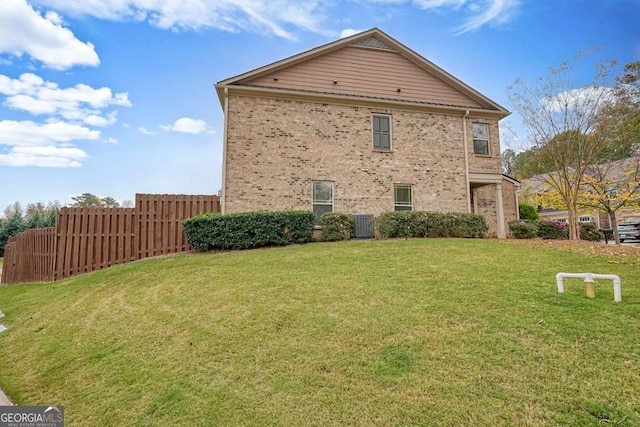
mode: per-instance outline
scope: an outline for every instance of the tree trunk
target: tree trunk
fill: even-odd
[[[618,233],[617,220],[615,214],[615,212],[610,211],[608,212],[609,218],[609,219],[614,236],[616,245],[620,245],[619,232]]]
[[[577,206],[569,206],[568,213],[569,236],[569,240],[580,240],[579,227],[578,221]]]

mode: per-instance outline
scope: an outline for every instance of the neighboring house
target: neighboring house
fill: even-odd
[[[450,212],[478,212],[486,217],[492,236],[506,237],[507,221],[517,218],[516,189],[520,182],[502,175],[498,121],[508,115],[508,111],[378,29],[374,28],[219,82],[216,88],[225,115],[224,132],[222,213],[254,210],[305,209],[320,214],[331,211],[355,214],[378,214],[395,210],[416,210]]]
[[[546,221],[555,221],[567,224],[568,220],[568,210],[559,210],[548,208],[544,208],[538,212],[539,218]],[[578,216],[578,220],[580,223],[593,222],[600,228],[609,228],[607,225],[608,221],[605,213],[603,216],[596,211],[589,212],[585,211],[581,211]]]
[[[595,167],[589,166],[586,172],[591,179],[597,179],[598,187],[610,188],[610,191],[617,191],[621,185],[636,185],[637,181],[626,176],[627,173],[636,174],[640,169],[640,159],[636,157],[630,157],[613,162],[603,163]],[[549,174],[541,174],[522,180],[522,189],[519,200],[536,206],[536,195],[544,192],[548,187]],[[584,208],[578,212],[578,222],[594,222],[599,228],[608,229],[612,228],[610,220],[607,213],[595,208]],[[567,223],[568,219],[568,210],[556,209],[546,206],[537,206],[540,218],[544,220]],[[640,207],[630,205],[617,210],[615,216],[618,224],[640,220]],[[636,193],[640,197],[640,192]],[[587,188],[587,184],[583,184]]]
[[[607,214],[593,210],[591,211],[583,210],[578,213],[578,221],[582,223],[589,222],[594,222],[599,228],[606,229],[610,229],[612,228]],[[548,208],[544,208],[538,212],[540,219],[550,221],[558,221],[564,223],[568,222],[568,210],[557,210]],[[618,225],[627,222],[633,222],[640,221],[640,209],[632,208],[627,208],[616,211],[616,220]]]

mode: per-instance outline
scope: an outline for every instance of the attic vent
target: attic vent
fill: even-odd
[[[378,38],[376,37],[369,37],[369,38],[361,40],[351,45],[356,46],[369,47],[373,48],[389,50],[396,50]]]

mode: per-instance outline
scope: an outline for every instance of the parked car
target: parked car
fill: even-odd
[[[640,240],[640,222],[634,222],[632,223],[623,223],[618,226],[618,230],[620,242],[624,242],[626,240]]]

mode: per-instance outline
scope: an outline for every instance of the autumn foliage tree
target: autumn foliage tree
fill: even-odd
[[[598,64],[595,74],[587,85],[580,85],[577,77],[580,73],[580,65],[585,56],[579,56],[572,62],[565,62],[556,67],[552,67],[548,75],[531,84],[518,79],[508,90],[509,99],[523,119],[532,146],[528,149],[532,163],[538,170],[548,172],[541,175],[547,194],[554,192],[568,211],[569,238],[579,240],[578,214],[583,198],[588,168],[603,162],[609,157],[620,155],[620,151],[629,148],[635,127],[631,124],[638,116],[638,79],[640,67],[637,63],[628,64],[614,86],[607,86],[610,74],[616,63],[610,62]]]
[[[589,208],[594,208],[607,214],[614,233],[616,244],[620,244],[617,227],[616,212],[626,207],[640,207],[640,157],[636,155],[629,158],[618,161],[603,163],[591,166],[585,175],[584,184],[579,194],[579,205]]]

